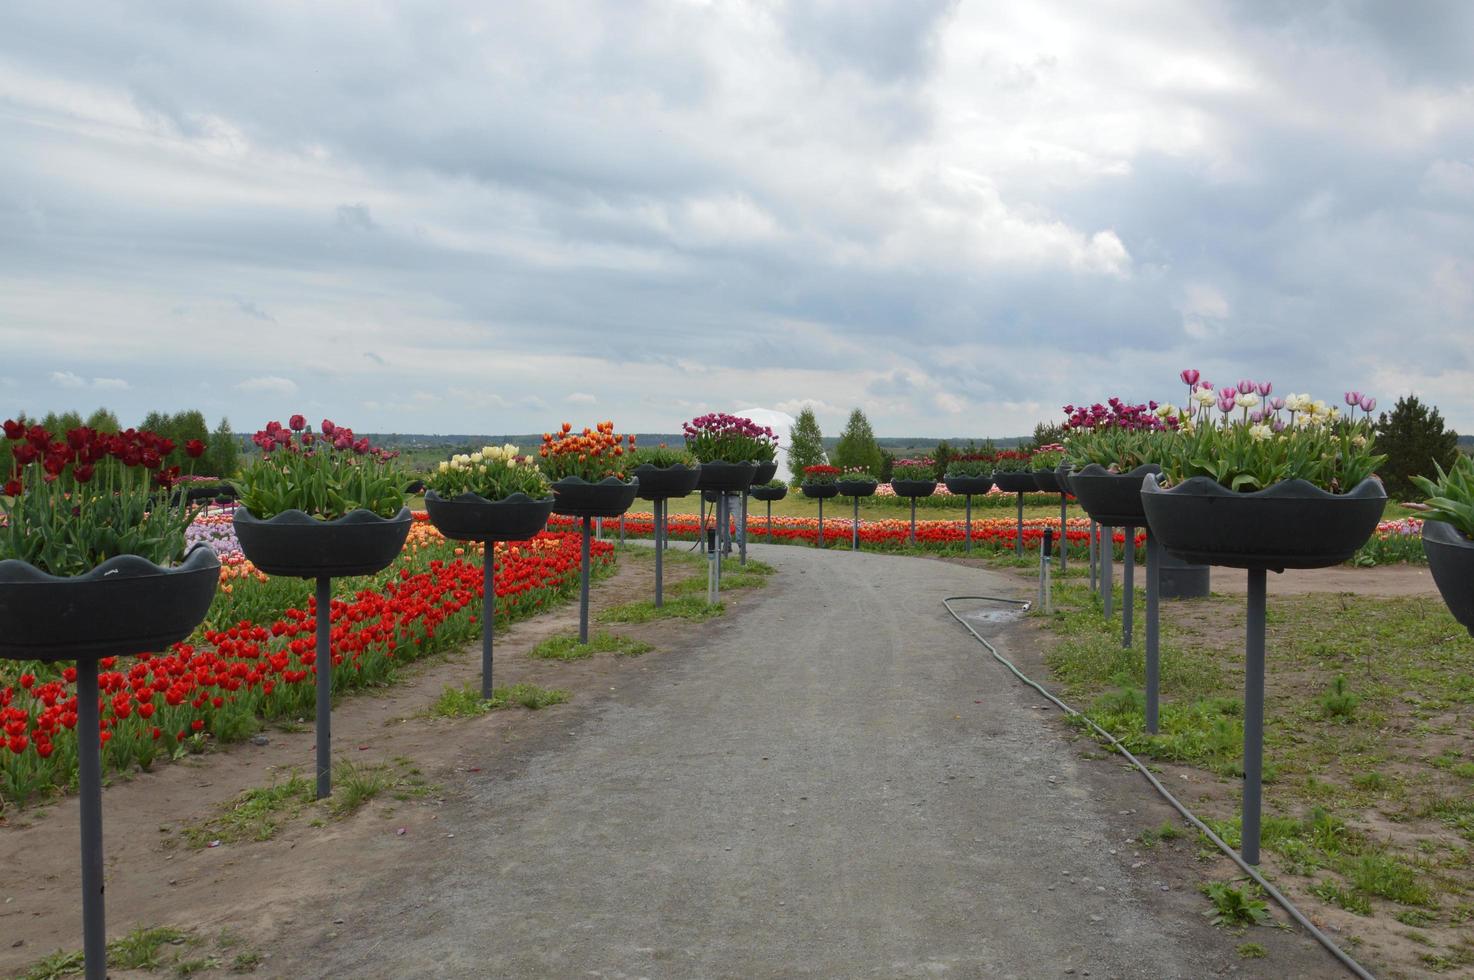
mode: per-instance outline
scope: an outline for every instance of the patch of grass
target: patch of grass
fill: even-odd
[[[1355,774],[1351,779],[1351,783],[1355,788],[1367,791],[1376,792],[1384,791],[1390,787],[1391,783],[1382,773],[1374,771]]]
[[[180,977],[189,977],[199,973],[218,968],[221,964],[220,960],[214,957],[202,957],[188,960],[180,959],[173,964],[174,975]]]
[[[1431,904],[1431,896],[1427,888],[1419,883],[1416,870],[1397,858],[1379,853],[1361,854],[1343,870],[1350,883],[1361,891],[1405,905],[1425,906]]]
[[[1237,952],[1240,957],[1246,959],[1255,959],[1264,958],[1268,955],[1267,950],[1263,945],[1255,942],[1247,942],[1237,946]]]
[[[186,825],[181,832],[187,845],[196,849],[204,848],[214,841],[233,843],[244,841],[265,841],[273,838],[282,825],[315,799],[315,785],[294,770],[284,782],[274,782],[269,786],[245,791],[228,803],[224,813],[197,823]]]
[[[1168,820],[1163,822],[1159,828],[1144,830],[1138,839],[1144,847],[1154,847],[1158,842],[1180,839],[1184,835],[1177,825]]]
[[[84,968],[84,955],[81,950],[71,951],[59,950],[34,964],[22,975],[23,980],[56,980],[63,977],[80,975]]]
[[[1318,898],[1358,915],[1370,916],[1372,911],[1370,903],[1364,896],[1348,890],[1331,880],[1324,880],[1311,886],[1309,891]]]
[[[605,632],[593,634],[587,644],[580,643],[575,635],[554,636],[546,639],[533,648],[528,655],[533,658],[569,661],[588,658],[597,653],[611,653],[621,656],[637,656],[652,650],[653,646],[638,640]]]
[[[424,778],[420,770],[407,759],[399,757],[387,764],[365,764],[341,763],[334,768],[333,793],[325,802],[332,816],[339,819],[349,816],[367,803],[383,794],[401,801],[430,795],[435,789]]]
[[[1406,925],[1416,927],[1426,926],[1434,921],[1434,916],[1426,910],[1413,908],[1400,911],[1393,917],[1399,922]]]
[[[1214,906],[1204,914],[1215,925],[1234,927],[1263,924],[1271,920],[1266,902],[1256,896],[1257,888],[1251,891],[1248,887],[1240,888],[1228,882],[1207,882],[1200,888]]]
[[[625,623],[641,623],[663,618],[679,618],[694,621],[702,621],[722,615],[726,609],[721,602],[709,603],[705,600],[704,589],[702,595],[682,595],[665,601],[662,606],[657,607],[652,600],[637,601],[605,609],[597,617],[600,622]]]
[[[449,685],[424,713],[430,716],[446,718],[476,717],[514,704],[533,710],[567,702],[572,695],[566,690],[550,689],[526,683],[493,687],[491,700],[481,699],[479,684],[469,683],[459,687]]]
[[[756,570],[752,561],[746,568],[724,562],[720,586],[721,591],[761,588],[766,587],[771,568],[766,571]],[[702,575],[684,580],[672,586],[670,591],[676,595],[706,595],[708,586],[706,576]]]
[[[1345,722],[1350,721],[1355,717],[1357,705],[1361,702],[1361,697],[1348,689],[1345,675],[1336,677],[1329,690],[1318,699],[1321,710],[1324,717]]]
[[[261,955],[253,951],[248,951],[236,955],[231,961],[230,970],[235,973],[253,973],[262,961]]]
[[[111,969],[154,970],[163,964],[160,955],[161,948],[167,945],[180,945],[188,941],[189,936],[181,930],[170,927],[140,927],[108,944],[108,964]]]

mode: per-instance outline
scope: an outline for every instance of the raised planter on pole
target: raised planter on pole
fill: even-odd
[[[626,482],[610,476],[597,483],[590,483],[576,476],[569,476],[552,483],[554,496],[553,513],[581,518],[580,643],[588,643],[588,630],[591,522],[596,517],[613,517],[626,512],[633,503],[639,488],[637,477]]]

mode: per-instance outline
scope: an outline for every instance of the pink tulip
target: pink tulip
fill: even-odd
[[[1285,406],[1285,400],[1281,397],[1278,396],[1273,398],[1268,402],[1269,408],[1276,412],[1283,410]]]
[[[1360,408],[1369,414],[1375,409],[1377,403],[1375,398],[1368,395],[1363,395],[1359,401]]]
[[[1252,380],[1242,379],[1238,382],[1237,389],[1238,394],[1248,394],[1255,390],[1255,384]]]
[[[1221,412],[1228,414],[1232,412],[1236,406],[1236,402],[1234,396],[1219,397],[1218,406]]]
[[[1180,377],[1183,383],[1190,386],[1195,386],[1200,378],[1200,372],[1195,369],[1185,369],[1180,373]]]
[[[1361,398],[1361,393],[1356,391],[1349,391],[1344,394],[1345,403],[1349,406],[1355,407],[1358,406]]]
[[[1218,393],[1220,401],[1225,400],[1233,401],[1238,393],[1237,387],[1228,386],[1220,389]]]
[[[1255,389],[1261,397],[1265,397],[1269,396],[1272,390],[1272,382],[1262,382],[1255,385]]]

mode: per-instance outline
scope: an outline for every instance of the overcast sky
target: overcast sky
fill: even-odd
[[[757,404],[794,412],[807,400],[831,433],[858,404],[882,434],[1007,435],[1028,431],[1068,402],[1179,397],[1182,366],[1224,383],[1248,376],[1329,399],[1357,387],[1389,404],[1410,391],[1436,403],[1459,430],[1474,433],[1474,3],[1278,2],[951,3],[919,0],[703,3],[89,3],[5,5],[0,23],[0,415],[109,405],[131,422],[150,409],[199,408],[245,432],[298,411],[372,431],[519,432],[612,417],[622,430],[672,431],[695,413]]]

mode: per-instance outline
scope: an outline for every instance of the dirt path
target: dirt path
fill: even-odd
[[[1341,565],[1323,569],[1289,569],[1282,573],[1269,575],[1267,581],[1268,594],[1351,593],[1370,596],[1393,597],[1424,595],[1439,596],[1438,592],[1426,565],[1391,565],[1362,568]],[[1211,573],[1212,591],[1227,594],[1244,594],[1247,588],[1246,573],[1234,569],[1214,568]],[[1119,584],[1121,571],[1118,563],[1115,574]]]
[[[1137,783],[1089,772],[1049,719],[940,609],[942,594],[1010,590],[1010,580],[990,572],[931,560],[758,547],[754,552],[781,569],[761,602],[702,627],[692,648],[652,663],[648,677],[570,713],[464,775],[439,809],[433,839],[407,847],[385,827],[336,880],[327,904],[291,903],[290,939],[277,946],[273,969],[298,976],[1027,977],[1078,975],[1157,978],[1255,974],[1234,950],[1242,937],[1206,925],[1187,852],[1156,860],[1133,852],[1127,840],[1166,815]],[[1265,977],[1340,975],[1307,938],[1263,929],[1253,937],[1269,948]],[[1029,631],[999,624],[1000,642],[1028,642]]]

